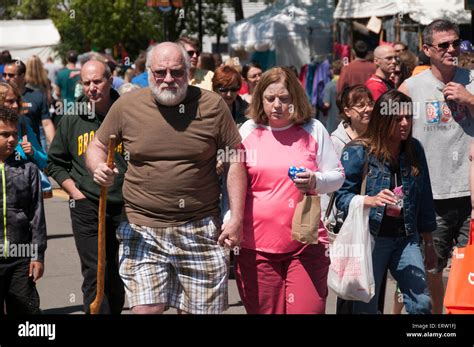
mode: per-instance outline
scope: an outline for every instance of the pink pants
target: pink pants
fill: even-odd
[[[303,246],[292,253],[278,254],[266,253],[242,248],[235,258],[236,262],[235,269],[238,289],[246,310],[248,314],[324,314],[328,292],[327,283],[328,268],[330,262],[326,254],[326,247],[322,244]]]

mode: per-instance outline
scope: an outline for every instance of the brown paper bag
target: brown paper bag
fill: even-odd
[[[320,199],[319,195],[307,195],[305,194],[302,200],[298,202],[294,212],[292,223],[292,239],[307,244],[318,244],[318,230],[321,216]]]

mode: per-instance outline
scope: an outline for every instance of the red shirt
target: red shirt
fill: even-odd
[[[365,82],[365,86],[371,91],[374,101],[378,101],[376,100],[384,93],[390,89],[393,89],[394,87],[393,83],[391,81],[383,79],[380,77],[374,74]]]
[[[376,68],[375,64],[367,60],[357,59],[342,68],[340,77],[337,84],[337,94],[341,93],[345,87],[349,87],[360,84],[364,84],[371,75],[375,73]]]

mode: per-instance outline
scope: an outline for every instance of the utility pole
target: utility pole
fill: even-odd
[[[233,0],[233,4],[235,15],[235,20],[236,22],[245,18],[244,17],[242,2],[241,0]]]
[[[470,11],[471,11],[471,42],[474,42],[474,0],[464,0],[464,4],[465,10]]]

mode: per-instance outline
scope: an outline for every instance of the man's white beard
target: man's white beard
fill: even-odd
[[[150,83],[150,88],[157,102],[163,105],[168,106],[174,106],[178,104],[185,99],[187,91],[188,85],[187,83],[182,86],[174,82],[168,86],[178,88],[174,90],[160,90],[158,86],[154,83]],[[163,83],[162,86],[163,88]]]

